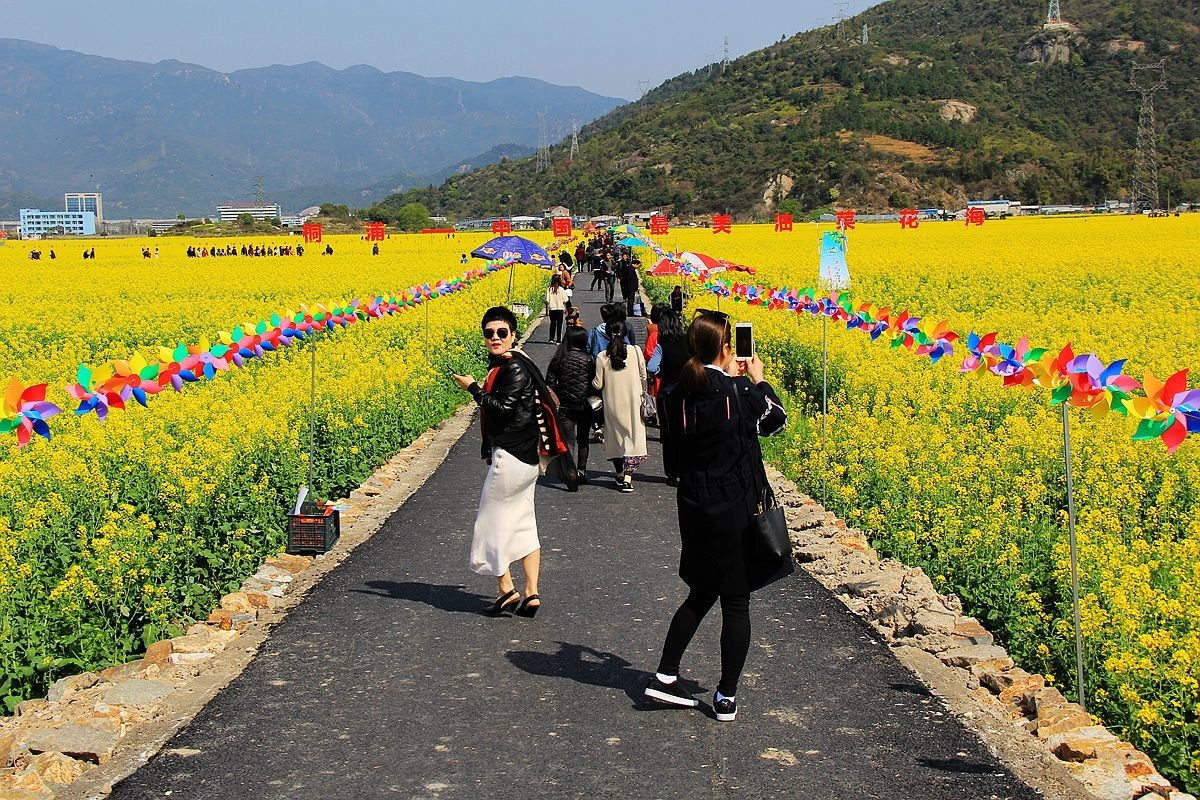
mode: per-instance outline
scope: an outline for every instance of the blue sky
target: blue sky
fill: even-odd
[[[686,4],[618,1],[605,3],[503,3],[462,0],[440,3],[286,0],[279,2],[212,0],[190,3],[137,0],[109,4],[88,0],[0,0],[0,36],[34,41],[101,56],[151,62],[173,58],[225,71],[249,67],[319,61],[338,69],[356,64],[478,81],[513,75],[533,77],[627,99],[636,98],[641,80],[653,87],[670,77],[720,59],[727,35],[732,58],[804,30],[830,23],[841,7],[837,2],[798,0],[791,2],[694,0]],[[850,15],[876,4],[870,0],[855,0],[842,4]]]

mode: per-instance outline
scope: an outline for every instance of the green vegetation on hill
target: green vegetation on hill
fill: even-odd
[[[1073,28],[1044,31],[1046,4],[1041,0],[889,0],[846,23],[855,41],[838,41],[830,28],[800,34],[734,61],[723,71],[706,69],[672,78],[637,102],[619,108],[583,129],[577,159],[568,162],[569,140],[551,149],[552,167],[539,174],[532,158],[502,163],[451,178],[441,185],[390,196],[379,206],[395,210],[413,200],[458,216],[521,213],[560,203],[585,214],[668,206],[675,214],[732,211],[741,217],[764,216],[786,196],[808,209],[834,204],[872,211],[911,205],[956,207],[969,198],[1009,198],[1031,203],[1091,203],[1124,196],[1131,182],[1139,97],[1129,90],[1130,66],[1167,59],[1168,88],[1157,95],[1163,199],[1200,201],[1200,7],[1163,0],[1063,0],[1063,11]],[[859,43],[863,23],[868,25],[869,44]]]

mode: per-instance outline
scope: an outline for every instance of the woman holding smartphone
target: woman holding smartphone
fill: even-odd
[[[763,364],[748,346],[740,360],[731,345],[731,325],[726,314],[701,310],[688,329],[688,343],[692,356],[683,367],[678,384],[665,392],[663,424],[665,457],[676,465],[679,484],[677,502],[681,544],[679,575],[691,590],[670,623],[657,672],[643,693],[650,698],[673,706],[694,707],[699,703],[682,689],[678,676],[681,659],[702,619],[719,599],[722,607],[721,674],[712,706],[719,721],[732,721],[736,716],[736,692],[750,644],[749,594],[773,577],[761,573],[751,557],[755,514],[759,500],[755,486],[767,485],[758,437],[779,433],[786,424],[786,414],[775,393],[763,377]]]

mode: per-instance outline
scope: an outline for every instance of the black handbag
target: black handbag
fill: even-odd
[[[783,509],[777,502],[772,489],[767,481],[759,447],[747,448],[743,441],[743,455],[753,457],[749,466],[753,476],[754,490],[757,501],[751,532],[753,538],[748,569],[751,588],[758,589],[790,575],[795,571],[795,562],[792,556],[791,542]],[[747,431],[745,417],[736,381],[734,385],[735,399],[739,414],[739,428],[742,436],[752,435],[757,446],[757,428]]]

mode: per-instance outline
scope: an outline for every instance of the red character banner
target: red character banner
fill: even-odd
[[[385,240],[385,225],[381,222],[370,222],[366,224],[366,240],[372,242]]]
[[[777,232],[791,232],[793,229],[793,215],[785,213],[777,213],[775,216],[775,225],[774,230]]]
[[[839,211],[835,214],[838,229],[843,231],[855,229],[856,210],[845,210]]]
[[[900,223],[902,229],[915,229],[919,226],[918,213],[915,209],[904,209],[900,211]]]
[[[986,218],[985,210],[981,207],[968,207],[966,210],[966,226],[976,225],[977,226],[982,226]]]
[[[497,220],[492,223],[492,233],[495,235],[503,235],[510,234],[512,231],[511,223],[507,220]]]
[[[302,227],[302,234],[304,243],[320,243],[322,240],[322,225],[318,223],[304,223]]]
[[[668,219],[665,215],[657,214],[650,217],[650,233],[653,235],[663,235],[667,234],[669,229]]]
[[[555,238],[570,238],[572,234],[572,223],[570,217],[555,217],[552,223],[552,231]]]
[[[715,214],[712,219],[712,228],[714,234],[722,233],[731,234],[732,222],[732,216],[728,214]]]

